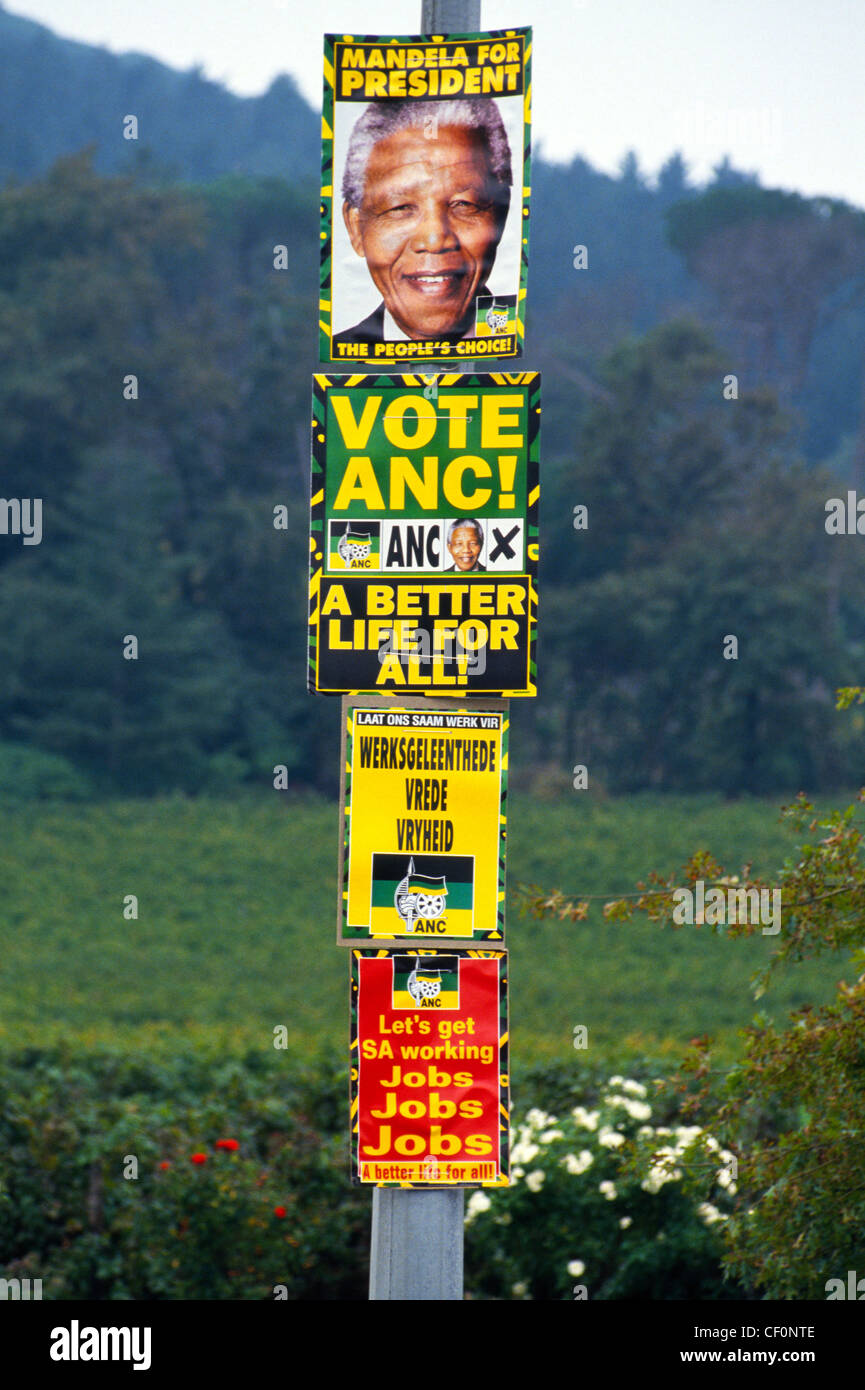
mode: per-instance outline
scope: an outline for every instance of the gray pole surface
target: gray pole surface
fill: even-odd
[[[373,1188],[369,1300],[462,1301],[463,1294],[464,1189],[421,1189]],[[425,33],[480,32],[480,0],[422,0],[421,32]]]
[[[480,32],[480,22],[481,0],[422,0],[422,11],[421,30],[424,34],[461,33]]]
[[[464,1196],[462,1189],[418,1189],[374,1188],[373,1195],[369,1300],[434,1301],[461,1301],[463,1297],[463,1252]]]

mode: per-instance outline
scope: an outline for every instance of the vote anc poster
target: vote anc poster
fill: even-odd
[[[477,34],[400,37],[326,35],[325,39],[322,138],[320,338],[322,361],[347,364],[368,360],[385,367],[434,360],[458,361],[486,356],[516,358],[523,352],[530,193],[531,28]]]
[[[353,1182],[414,1187],[452,1185],[505,1186],[508,1181],[509,1121],[507,987],[507,954],[503,951],[379,950],[354,950],[351,954],[351,1081],[352,1173]]]
[[[479,374],[315,376],[313,389],[310,573],[309,689],[314,693],[388,692],[397,694],[524,696],[536,695],[535,658],[538,547],[540,375],[534,372]]]
[[[345,786],[338,938],[341,942],[376,938],[393,941],[412,939],[430,944],[446,939],[501,942],[504,935],[505,860],[508,714],[503,702],[498,708],[477,703],[440,708],[419,700],[407,708],[388,702],[348,701],[345,712],[343,756]]]

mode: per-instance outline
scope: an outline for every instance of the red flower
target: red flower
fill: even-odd
[[[230,1151],[236,1151],[239,1147],[238,1141],[234,1139],[220,1139],[215,1142],[215,1148]]]
[[[283,1206],[276,1206],[274,1209],[274,1213],[279,1219],[286,1217],[287,1213],[287,1209]]]
[[[169,1161],[163,1161],[159,1163],[159,1167],[162,1171],[169,1169],[171,1165]]]
[[[196,1164],[200,1165],[207,1162],[207,1154],[203,1153],[195,1153],[191,1155],[191,1161]]]

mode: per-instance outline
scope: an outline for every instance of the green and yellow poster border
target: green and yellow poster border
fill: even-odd
[[[513,351],[505,356],[515,359],[523,355],[525,342],[525,311],[527,287],[531,188],[531,111],[532,33],[531,26],[467,34],[390,36],[325,34],[324,41],[321,182],[320,189],[320,267],[319,322],[320,357],[322,363],[346,366],[345,360],[334,357],[333,345],[332,298],[334,205],[340,206],[333,187],[334,159],[335,44],[346,42],[380,46],[384,43],[404,45],[449,44],[482,38],[492,43],[524,37],[523,79],[523,155],[520,181],[514,176],[514,193],[520,188],[521,248],[516,313],[516,333]]]

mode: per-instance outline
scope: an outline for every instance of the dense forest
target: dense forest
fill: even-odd
[[[271,784],[275,765],[286,765],[290,783],[334,791],[336,703],[304,692],[310,375],[316,368],[318,118],[284,77],[259,99],[239,99],[197,73],[67,42],[0,9],[0,443],[3,498],[43,499],[42,544],[0,532],[0,794],[190,791]],[[724,161],[707,187],[695,187],[676,153],[652,179],[628,156],[614,179],[576,158],[568,167],[534,161],[526,366],[543,370],[540,698],[515,704],[519,775],[539,785],[568,785],[574,763],[587,764],[594,784],[616,790],[720,788],[729,793],[828,788],[861,780],[861,726],[834,713],[833,688],[860,679],[865,646],[865,564],[860,537],[826,534],[826,501],[865,483],[865,214],[842,203],[765,188]],[[139,660],[122,660],[127,635],[138,637]],[[138,140],[123,139],[126,115],[137,115]],[[724,660],[724,639],[738,637],[738,660]],[[289,247],[288,269],[274,268],[276,246]],[[587,269],[574,269],[574,246],[586,246]],[[274,508],[286,506],[288,529],[274,527]],[[587,528],[575,529],[575,507],[587,507]]]

